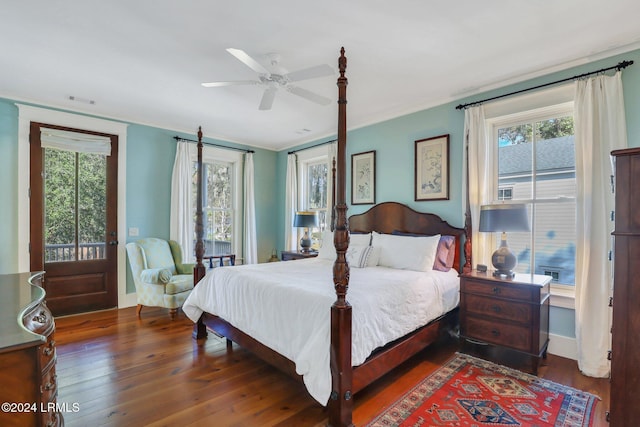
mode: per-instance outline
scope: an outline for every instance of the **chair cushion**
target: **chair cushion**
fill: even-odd
[[[174,275],[169,282],[165,287],[165,294],[174,295],[186,291],[193,289],[193,275]]]
[[[147,269],[168,268],[172,274],[176,273],[174,261],[168,242],[164,240],[156,238],[148,238],[144,239],[141,239],[135,242],[142,248],[144,255]]]

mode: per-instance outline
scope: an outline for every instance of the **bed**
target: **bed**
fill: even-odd
[[[197,285],[182,309],[195,322],[193,337],[200,340],[206,337],[208,328],[247,349],[287,373],[303,381],[314,398],[328,407],[329,426],[352,426],[353,395],[436,340],[443,333],[457,324],[457,272],[470,268],[470,241],[465,239],[465,229],[453,227],[436,215],[417,212],[401,203],[387,202],[376,205],[366,212],[347,218],[346,189],[346,58],[342,48],[339,60],[340,76],[337,83],[339,89],[338,146],[335,167],[335,204],[332,216],[332,246],[329,255],[313,259],[220,268],[207,273],[202,261],[204,251],[201,210],[196,211],[196,266],[193,279]],[[451,271],[428,274],[411,270],[403,271],[387,267],[350,268],[348,260],[358,249],[354,244],[349,252],[350,241],[361,243],[364,236],[369,236],[371,247],[381,246],[391,235],[395,239],[414,239],[428,245],[431,251],[436,240],[440,250],[440,236],[450,236],[452,256],[450,260]],[[403,317],[405,301],[422,301],[422,308],[408,315],[413,323],[387,327],[394,318]],[[384,297],[370,300],[371,288],[380,289]],[[271,323],[268,333],[257,329],[255,324]],[[201,129],[198,133],[198,163],[201,163]],[[463,241],[466,264],[461,266]],[[199,185],[197,206],[201,206],[201,193]],[[365,340],[363,336],[374,336],[372,341]],[[286,310],[291,317],[280,317]],[[263,310],[255,308],[265,301]],[[433,293],[438,294],[437,303],[433,299]],[[334,284],[333,290],[328,283],[331,279]],[[330,244],[325,237],[323,246]],[[347,300],[348,288],[352,292]]]

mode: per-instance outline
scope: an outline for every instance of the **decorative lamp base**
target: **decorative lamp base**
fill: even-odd
[[[303,237],[301,238],[300,243],[301,250],[300,251],[304,253],[308,253],[310,252],[310,248],[312,243],[310,238],[308,234],[308,230],[309,229],[305,228]]]
[[[505,276],[512,279],[515,275],[513,270],[517,264],[517,258],[510,250],[507,244],[505,233],[503,234],[500,246],[492,255],[492,263],[495,269],[493,276],[498,277]]]

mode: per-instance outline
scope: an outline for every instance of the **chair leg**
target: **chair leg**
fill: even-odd
[[[141,313],[143,306],[144,305],[139,304],[137,305],[136,314],[139,319],[141,317]]]
[[[171,308],[169,312],[171,320],[174,320],[176,316],[177,312],[177,308]]]

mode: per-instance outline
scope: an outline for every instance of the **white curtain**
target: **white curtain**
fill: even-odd
[[[612,248],[611,237],[613,225],[609,215],[614,208],[614,199],[609,182],[614,173],[610,154],[612,150],[627,147],[625,116],[621,75],[619,70],[614,76],[599,76],[576,82],[574,112],[576,151],[577,199],[576,287],[575,310],[579,368],[584,374],[595,377],[607,377],[610,365],[607,359],[607,351],[610,347],[610,323],[608,301],[612,285],[612,270],[608,255]]]
[[[172,176],[171,193],[170,218],[170,239],[174,240],[179,243],[182,249],[183,258],[183,262],[188,263],[194,262],[194,220],[192,214],[192,169],[189,143],[185,141],[180,141],[177,145],[176,154]]]
[[[244,210],[245,214],[244,227],[244,249],[245,253],[244,264],[258,264],[257,253],[256,223],[255,208],[254,183],[254,168],[253,153],[246,153],[244,161]]]
[[[485,125],[485,118],[483,106],[482,105],[465,109],[464,139],[469,152],[462,157],[468,156],[469,180],[469,200],[472,224],[472,260],[474,269],[478,263],[490,265],[492,251],[489,245],[489,233],[479,233],[480,206],[491,202],[495,187],[492,173],[495,169],[494,160],[492,155]]]
[[[297,158],[296,154],[289,154],[287,161],[286,186],[285,227],[285,250],[297,250],[297,230],[293,226],[294,216],[297,209],[298,192],[297,187]]]
[[[327,225],[327,230],[332,229],[333,225],[331,222],[333,206],[334,201],[332,191],[334,185],[333,174],[332,175],[333,161],[337,155],[337,143],[328,143],[328,166],[327,189],[327,219],[326,217]]]

